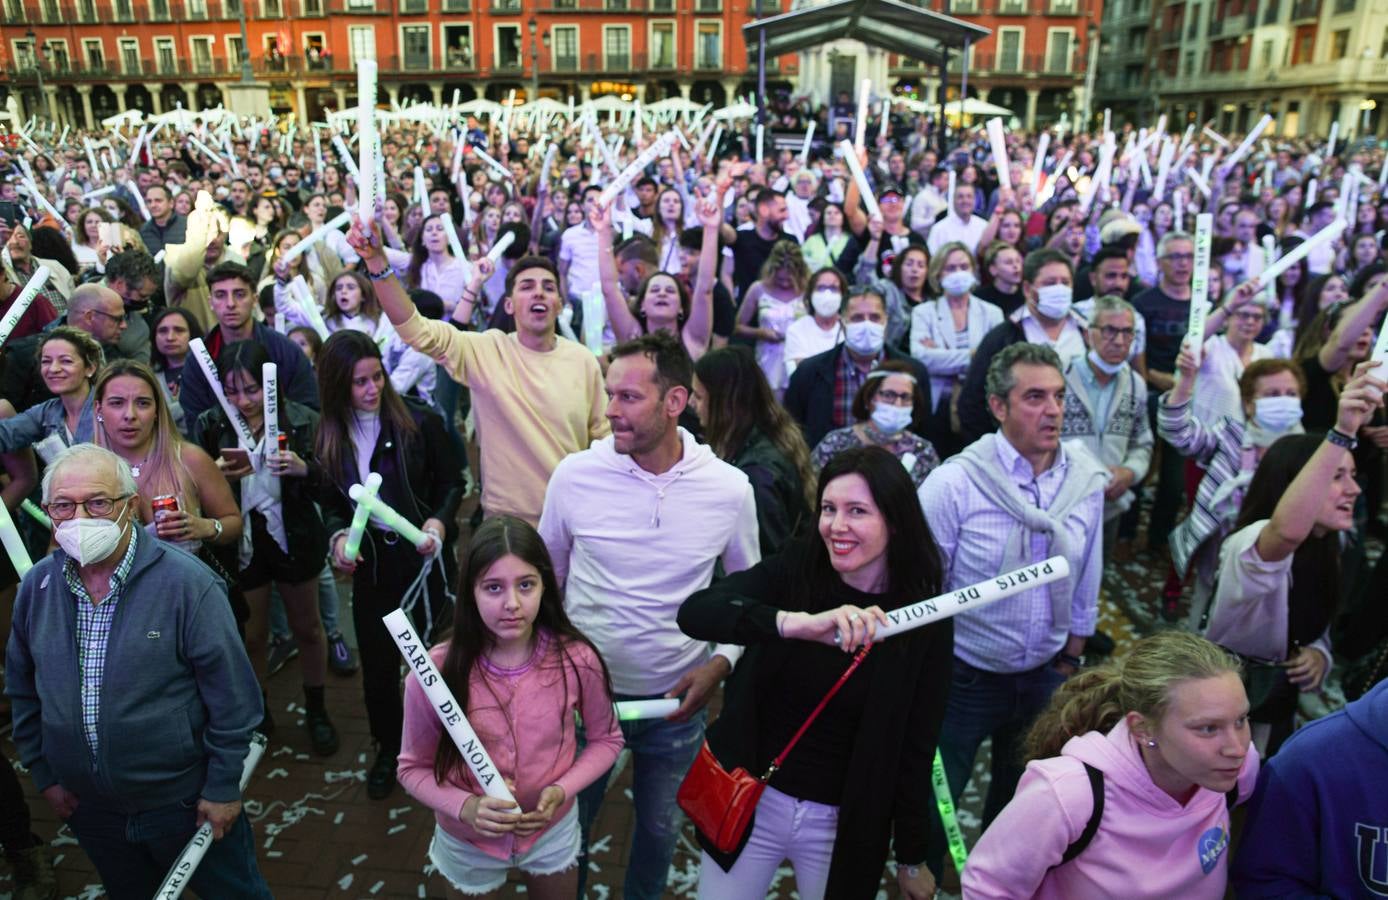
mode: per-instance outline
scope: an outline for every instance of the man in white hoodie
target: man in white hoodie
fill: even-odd
[[[681,696],[681,706],[668,718],[621,723],[634,765],[635,831],[623,896],[635,900],[662,896],[678,831],[676,792],[703,742],[706,702],[740,656],[741,647],[710,645],[687,638],[675,624],[678,607],[689,595],[709,585],[719,559],[727,572],[742,571],[760,560],[753,488],[743,472],[722,461],[676,424],[692,390],[693,364],[682,344],[673,336],[657,332],[614,347],[605,383],[612,434],[561,461],[549,482],[539,527],[565,590],[568,616],[597,646],[606,661],[618,700]],[[585,837],[585,856],[580,861],[580,879],[586,872],[587,832],[605,791],[606,777],[579,795],[580,817]]]

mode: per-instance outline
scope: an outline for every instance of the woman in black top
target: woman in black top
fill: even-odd
[[[708,745],[723,766],[761,774],[849,665],[854,651],[872,641],[884,612],[940,593],[942,563],[903,466],[887,450],[871,447],[845,451],[826,464],[819,483],[817,534],[791,541],[783,553],[690,596],[679,612],[680,629],[696,639],[744,644],[748,651],[727,683],[723,713],[707,732]],[[872,649],[771,778],[743,847],[728,855],[715,852],[705,840],[699,897],[722,900],[764,897],[777,866],[789,855],[802,898],[875,898],[890,845],[894,846],[900,890],[910,900],[932,897],[935,883],[924,865],[927,840],[938,819],[931,796],[931,768],[944,709],[953,648],[952,622],[945,620],[899,635]],[[791,834],[786,806],[833,825]]]

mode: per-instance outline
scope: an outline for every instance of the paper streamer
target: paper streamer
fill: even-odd
[[[211,823],[204,823],[197,831],[170,869],[155,896],[155,900],[177,900],[191,881],[194,873],[213,843],[213,829]],[[266,751],[267,739],[258,732],[252,734],[239,785],[240,791],[245,793],[255,769]],[[243,808],[242,815],[248,814]]]
[[[669,154],[673,139],[672,133],[668,132],[659,138],[649,147],[638,155],[636,159],[618,174],[615,179],[604,188],[598,199],[599,206],[607,207],[654,161]]]
[[[1000,188],[1006,191],[1012,191],[1012,186],[1010,175],[1010,162],[1005,140],[1003,122],[1001,118],[995,117],[987,121],[986,128],[990,144]]]
[[[807,163],[817,122],[813,119],[811,119],[805,133],[800,154],[800,161],[803,166]],[[1384,171],[1388,173],[1388,164],[1385,164]]]
[[[508,231],[497,239],[486,255],[486,258],[494,264],[498,262],[506,250],[514,243],[515,237],[515,231]]]
[[[940,752],[937,747],[932,766],[932,786],[941,820],[945,832],[952,861],[957,873],[962,874],[966,863],[967,851],[962,832],[958,824],[956,812]]]
[[[371,516],[386,528],[395,532],[418,548],[423,549],[441,542],[441,535],[437,542],[434,537],[420,529],[395,510],[374,496],[368,496],[363,485],[355,483],[349,490],[349,497],[360,506],[366,506]]]
[[[853,145],[845,140],[839,144],[840,150],[859,189],[865,209],[870,217],[880,215],[880,208],[872,192]]]
[[[615,705],[617,718],[622,721],[629,721],[643,719],[663,718],[675,712],[678,708],[681,702],[678,698],[662,698],[656,699],[617,702]]]
[[[925,625],[951,617],[962,612],[973,611],[996,601],[1069,577],[1070,567],[1065,557],[1056,555],[1037,563],[1026,565],[988,580],[908,605],[885,613],[889,624],[877,626],[875,641],[881,641]]]
[[[868,109],[872,83],[870,79],[863,79],[860,84],[855,125],[855,131],[854,146],[859,149],[864,148]]]
[[[4,503],[0,503],[0,541],[20,580],[32,569],[33,563],[19,533],[8,508]]]
[[[238,409],[226,397],[215,364],[201,337],[190,340],[189,349],[218,401],[231,426],[237,435],[239,445],[248,451],[254,449],[255,445],[254,437],[248,425]]]
[[[355,562],[359,557],[360,545],[370,518],[371,510],[369,503],[359,501],[349,527],[345,552],[346,558]],[[374,499],[378,492],[383,478],[377,473],[371,472],[362,486],[361,496],[368,499]]]
[[[0,346],[6,341],[30,306],[46,284],[51,274],[50,270],[41,263],[26,283],[19,296],[0,320]]]
[[[430,657],[426,645],[419,637],[405,612],[399,608],[383,617],[383,621],[413,674],[450,737],[458,748],[463,759],[487,795],[514,804],[515,800],[479,738]]]
[[[357,117],[358,131],[359,173],[358,182],[359,208],[368,221],[374,216],[374,204],[376,187],[375,174],[377,165],[375,135],[375,107],[377,90],[377,63],[373,60],[357,60],[357,94],[358,100]]]
[[[1285,271],[1305,257],[1313,250],[1336,239],[1349,225],[1345,220],[1339,218],[1307,240],[1298,245],[1264,270],[1259,277],[1261,281],[1273,281]]]
[[[1198,368],[1202,355],[1206,320],[1209,311],[1208,292],[1208,281],[1213,233],[1213,214],[1202,213],[1196,216],[1194,263],[1187,334],[1184,341]]]
[[[265,451],[267,462],[270,454],[278,452],[279,429],[278,384],[277,363],[267,362],[262,365],[262,383]]]
[[[350,224],[353,213],[351,209],[348,209],[329,220],[310,234],[307,238],[301,240],[282,254],[281,258],[290,263],[308,251],[311,247],[325,239],[329,233]]]

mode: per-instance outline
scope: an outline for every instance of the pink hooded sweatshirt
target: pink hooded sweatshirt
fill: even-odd
[[[1166,898],[1221,900],[1225,894],[1228,868],[1229,818],[1226,796],[1201,787],[1184,806],[1154,784],[1124,720],[1106,735],[1094,731],[1067,741],[1059,757],[1030,762],[1013,798],[991,825],[968,858],[962,880],[964,900],[991,898],[1041,898],[1059,900]],[[1088,846],[1076,859],[1057,867],[1069,845],[1080,837],[1093,811],[1093,793],[1084,765],[1086,761],[1104,774],[1104,807],[1100,826]],[[1257,751],[1251,744],[1238,778],[1240,803],[1251,796],[1259,768]]]

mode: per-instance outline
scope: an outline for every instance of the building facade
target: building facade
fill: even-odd
[[[1100,27],[1100,50],[1095,81],[1095,98],[1092,107],[1097,111],[1111,109],[1111,125],[1118,126],[1129,123],[1140,126],[1148,125],[1155,120],[1155,103],[1151,93],[1149,76],[1152,58],[1153,0],[1111,0],[1106,5]]]
[[[1384,104],[1388,102],[1388,6],[1365,0],[1155,0],[1151,92],[1173,126],[1212,121],[1218,130],[1235,135],[1250,129],[1265,112],[1274,115],[1276,136],[1325,135],[1337,120],[1343,137],[1385,136]]]
[[[0,0],[0,67],[6,76],[0,95],[17,94],[25,116],[40,112],[66,124],[90,124],[134,107],[153,114],[177,108],[205,109],[225,102],[228,85],[238,80],[243,49],[242,2],[252,78],[270,85],[272,110],[313,120],[356,103],[354,65],[360,57],[378,60],[382,103],[415,99],[439,103],[485,97],[499,101],[510,95],[586,99],[612,93],[652,101],[675,95],[720,104],[755,89],[756,69],[750,70],[740,27],[755,10],[748,0]],[[795,57],[767,61],[774,78],[795,77]],[[762,0],[764,15],[777,12],[779,0]]]

